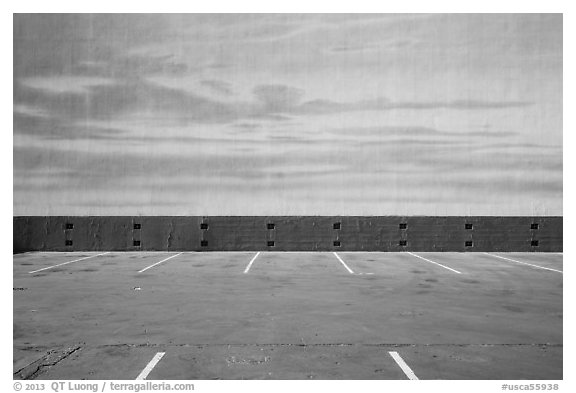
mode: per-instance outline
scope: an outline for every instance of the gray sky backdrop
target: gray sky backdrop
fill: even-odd
[[[24,215],[562,215],[562,15],[344,15],[21,15],[14,15],[14,215]]]

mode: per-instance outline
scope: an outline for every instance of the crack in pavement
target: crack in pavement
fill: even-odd
[[[34,379],[44,371],[44,369],[54,366],[71,355],[75,352],[81,349],[81,346],[77,346],[68,348],[62,351],[51,350],[45,355],[39,359],[23,367],[14,373],[14,376],[24,380]]]
[[[212,346],[217,347],[272,347],[276,346],[281,347],[340,347],[344,346],[353,347],[351,346],[366,347],[471,347],[475,346],[480,347],[523,347],[527,346],[538,347],[546,346],[547,347],[562,347],[564,344],[552,343],[476,343],[456,344],[436,343],[422,344],[400,343],[307,343],[213,343],[129,343],[107,344],[101,344],[93,345],[84,343],[81,347],[96,348],[125,347],[139,347],[137,348],[148,347],[152,348],[161,347],[208,347]],[[18,348],[22,350],[36,349],[36,346],[31,345],[24,347]]]

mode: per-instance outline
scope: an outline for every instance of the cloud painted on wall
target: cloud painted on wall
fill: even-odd
[[[14,15],[14,214],[195,214],[252,215],[265,214],[523,214],[562,214],[562,16],[556,15]]]

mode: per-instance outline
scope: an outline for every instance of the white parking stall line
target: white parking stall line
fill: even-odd
[[[162,358],[165,354],[165,352],[158,352],[137,377],[136,380],[145,380],[150,373]]]
[[[29,274],[33,274],[42,271],[50,269],[69,264],[81,261],[88,259],[97,257],[103,255],[109,254],[109,252],[105,252],[99,254],[81,258],[71,261],[66,262],[51,266],[39,269],[32,271],[29,272]]]
[[[183,252],[176,254],[162,260],[144,268],[137,272],[140,273],[144,272],[160,264],[178,256],[184,253]]]
[[[390,351],[389,353],[390,355],[395,361],[402,370],[407,377],[411,380],[419,380],[419,379],[415,374],[411,368],[409,367],[398,353],[394,351]]]
[[[546,270],[557,272],[562,274],[564,272],[559,270],[540,266],[538,265],[528,263],[501,256],[495,254],[487,253],[486,252],[483,254],[487,255],[505,260],[533,267]]]
[[[354,271],[348,267],[348,266],[335,251],[334,253],[333,253],[340,262],[346,269],[350,274],[354,274]]]
[[[409,254],[413,256],[421,259],[430,263],[434,264],[451,271],[458,274],[462,274],[461,272],[449,267],[433,261],[418,255],[411,252],[407,252],[407,254]]]
[[[252,258],[244,271],[244,274],[247,274],[249,271],[252,265],[256,259],[260,254],[260,252],[256,252],[258,253]]]

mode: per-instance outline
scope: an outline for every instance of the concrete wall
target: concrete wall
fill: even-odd
[[[38,251],[161,251],[258,251],[262,250],[289,251],[519,251],[563,252],[563,217],[500,217],[478,216],[471,217],[385,216],[345,216],[341,217],[319,216],[211,216],[207,217],[195,216],[133,216],[50,216],[28,216],[13,218],[13,252]],[[340,223],[340,229],[333,229],[336,223]],[[465,224],[472,224],[472,229],[466,229]],[[538,224],[538,229],[532,229],[532,224]],[[407,224],[405,229],[400,228],[400,224]],[[273,229],[268,229],[268,224],[273,224]],[[140,229],[135,229],[135,224],[140,225]],[[538,245],[533,245],[532,241],[538,241]],[[208,227],[202,230],[202,223]],[[405,245],[400,244],[401,239],[405,241]]]

